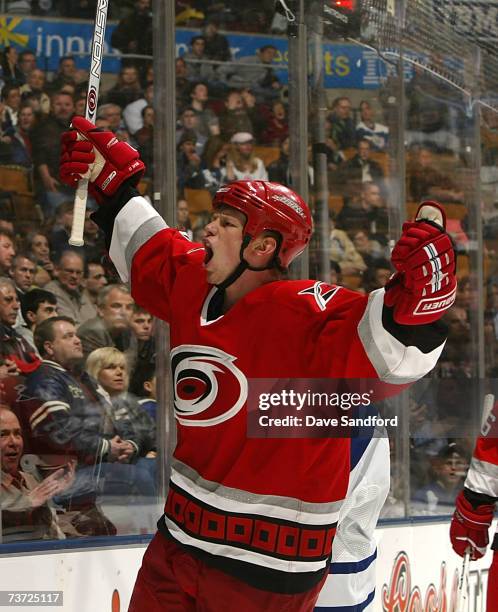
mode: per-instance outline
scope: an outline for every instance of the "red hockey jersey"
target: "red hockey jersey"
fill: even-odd
[[[389,453],[385,438],[368,443],[343,439],[250,439],[246,432],[246,402],[249,378],[378,378],[393,385],[405,385],[431,371],[443,348],[444,336],[436,324],[408,329],[396,325],[383,305],[383,289],[367,296],[312,280],[272,282],[252,291],[221,316],[208,321],[209,304],[217,289],[206,283],[203,246],[189,242],[180,232],[170,229],[143,197],[132,197],[113,218],[110,254],[124,282],[130,280],[134,300],[154,315],[170,323],[173,387],[178,431],[165,514],[159,522],[160,530],[217,566],[257,586],[281,592],[302,592],[320,580],[330,561],[333,541],[342,529],[343,540],[359,538],[354,546],[338,545],[342,556],[332,557],[333,562],[363,563],[361,571],[371,571],[376,547],[369,541],[389,486]],[[355,498],[354,507],[344,501]]]

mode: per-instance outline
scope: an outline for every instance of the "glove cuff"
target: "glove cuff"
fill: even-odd
[[[462,490],[456,498],[456,509],[458,517],[463,522],[471,525],[475,529],[487,530],[493,519],[494,513],[494,505],[489,504],[485,504],[474,507],[466,498]]]

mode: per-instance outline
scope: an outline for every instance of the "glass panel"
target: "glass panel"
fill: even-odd
[[[136,304],[108,258],[104,237],[89,215],[97,208],[94,198],[89,198],[84,229],[85,247],[67,249],[73,214],[74,190],[59,182],[60,135],[67,129],[74,114],[84,115],[95,2],[1,2],[2,18],[10,37],[2,39],[0,158],[0,245],[0,374],[1,380],[0,403],[2,487],[0,493],[3,542],[151,533],[158,516],[156,476],[156,395],[154,319]],[[96,125],[114,131],[117,138],[137,145],[149,168],[138,189],[147,195],[152,169],[152,20],[149,3],[114,2],[109,10],[105,55]],[[127,55],[121,61],[118,49]]]

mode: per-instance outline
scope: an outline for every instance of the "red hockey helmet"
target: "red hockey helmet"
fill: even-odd
[[[265,230],[270,230],[280,233],[281,241],[277,255],[280,265],[287,268],[293,259],[303,252],[310,240],[312,229],[312,218],[308,207],[302,198],[289,188],[277,183],[260,180],[238,180],[222,187],[216,192],[213,201],[213,209],[226,205],[241,211],[248,218],[244,228],[244,236],[252,239]]]

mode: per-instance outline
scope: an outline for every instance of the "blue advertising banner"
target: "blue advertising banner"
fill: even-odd
[[[23,49],[29,48],[37,54],[39,67],[49,71],[56,71],[60,57],[74,54],[79,68],[87,68],[94,23],[86,21],[75,21],[60,19],[41,19],[4,15],[0,15],[0,48],[10,45]],[[351,44],[323,44],[323,55],[325,83],[326,88],[338,88],[377,89],[387,72],[385,63],[371,49]],[[279,50],[275,63],[283,68],[276,72],[282,82],[287,83],[288,43],[287,38],[261,35],[227,34],[234,60],[254,55],[261,46],[271,43]],[[120,53],[111,47],[110,42],[116,22],[107,24],[105,52],[108,56],[104,58],[103,71],[118,73],[120,66]],[[177,29],[176,36],[177,55],[180,56],[188,50],[190,39],[199,31],[191,29]]]

